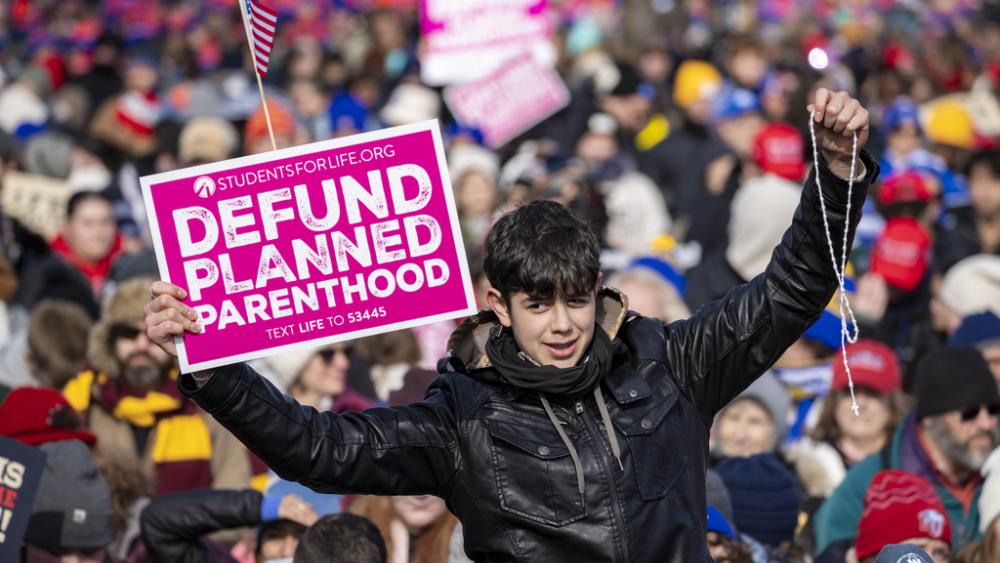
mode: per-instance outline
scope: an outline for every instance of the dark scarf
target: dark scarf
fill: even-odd
[[[519,349],[510,330],[502,330],[488,339],[485,350],[492,364],[504,381],[519,388],[552,395],[574,395],[592,391],[599,380],[611,367],[614,346],[604,329],[597,325],[589,348],[578,365],[568,368],[559,368],[551,365],[539,366],[528,358]]]
[[[589,348],[578,365],[570,368],[559,368],[552,366],[539,366],[528,358],[517,346],[514,337],[509,331],[501,330],[489,338],[486,344],[485,351],[496,371],[505,382],[520,388],[536,392],[551,423],[569,452],[574,464],[578,489],[581,496],[585,495],[585,483],[583,466],[578,453],[556,416],[546,395],[579,395],[586,392],[593,393],[612,451],[620,469],[624,471],[619,443],[615,434],[599,381],[610,368],[617,343],[612,343],[608,335],[600,325],[596,325],[593,338]]]

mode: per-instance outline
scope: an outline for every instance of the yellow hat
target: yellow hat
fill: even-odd
[[[722,82],[722,77],[716,68],[705,60],[689,60],[684,62],[679,66],[675,77],[673,99],[680,108],[686,108],[700,99],[712,96],[720,90]]]
[[[928,116],[927,125],[925,129],[928,139],[936,144],[944,145],[966,149],[973,149],[975,141],[975,135],[973,121],[966,109],[957,101],[947,100],[938,103],[931,107]]]

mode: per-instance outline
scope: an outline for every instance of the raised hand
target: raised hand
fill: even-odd
[[[825,160],[838,175],[846,177],[849,172],[841,174],[844,169],[843,164],[849,165],[852,155],[854,133],[858,134],[857,151],[861,150],[867,141],[869,134],[869,113],[857,99],[853,98],[846,92],[832,92],[825,88],[819,88],[812,103],[808,105],[808,110],[812,114],[814,122],[817,148],[821,151]]]
[[[176,357],[177,353],[174,341],[174,336],[182,336],[185,332],[200,333],[203,329],[198,320],[198,316],[194,309],[180,302],[188,296],[182,288],[164,281],[156,281],[151,285],[150,290],[151,301],[144,306],[147,337],[170,355]]]

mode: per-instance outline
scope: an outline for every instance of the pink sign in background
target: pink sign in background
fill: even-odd
[[[444,90],[445,101],[461,123],[476,127],[483,133],[485,142],[496,149],[566,106],[570,99],[570,94],[556,71],[548,66],[539,64],[531,54],[525,52],[503,64],[495,73],[472,82],[450,86]]]
[[[437,122],[433,121],[323,142],[141,178],[162,278],[187,290],[186,303],[198,310],[206,330],[201,334],[187,335],[177,344],[182,371],[189,372],[284,351],[291,346],[332,342],[468,315],[476,310]]]
[[[547,36],[551,30],[547,15],[548,0],[469,0],[462,2],[451,0],[421,0],[421,30],[429,52],[464,50],[493,47]]]
[[[524,50],[533,50],[540,59],[554,65],[556,54],[550,40],[552,30],[548,0],[421,0],[420,7],[422,42],[420,51],[422,79],[430,85],[442,85],[473,80],[493,71],[505,60]]]

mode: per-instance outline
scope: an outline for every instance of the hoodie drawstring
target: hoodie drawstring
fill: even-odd
[[[583,469],[579,457],[578,453],[555,416],[548,400],[543,394],[539,394],[541,401],[550,421],[555,428],[563,443],[567,448],[573,461],[576,474],[577,483],[580,494],[584,496],[585,490],[585,486]]]
[[[600,385],[598,384],[595,388],[594,395],[607,435],[611,448],[612,452],[622,471],[624,471],[623,464],[621,458],[621,452],[620,445],[614,432],[610,416],[608,412]]]
[[[564,445],[568,450],[574,464],[578,488],[581,495],[585,493],[585,481],[583,469],[578,453],[556,417],[547,398],[541,392],[539,395],[544,409]],[[605,428],[612,452],[621,470],[624,471],[623,463],[621,459],[621,451],[619,442],[615,434],[600,386],[596,385],[594,395],[602,421]]]

